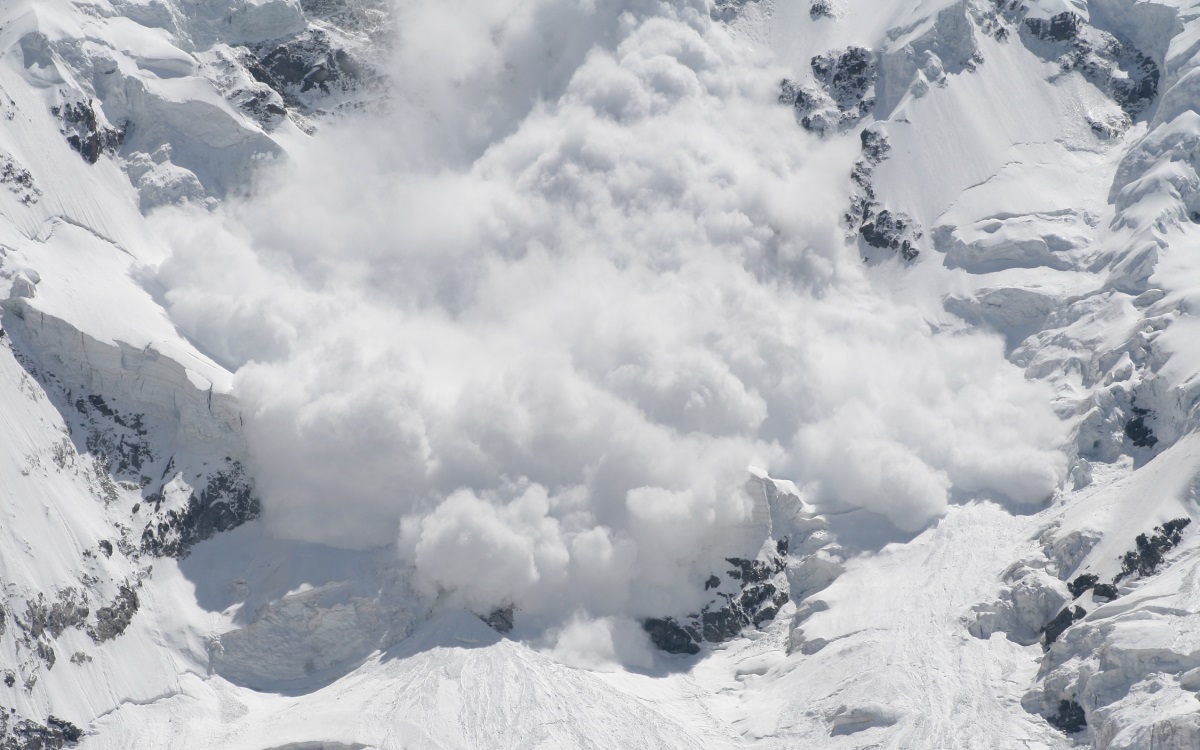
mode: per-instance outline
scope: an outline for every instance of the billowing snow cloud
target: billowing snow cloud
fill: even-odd
[[[160,222],[174,255],[156,271],[174,319],[212,354],[234,368],[267,522],[280,535],[356,548],[395,543],[425,588],[478,611],[515,602],[528,612],[564,615],[582,609],[599,619],[685,611],[720,555],[723,530],[746,519],[750,504],[742,489],[750,463],[797,482],[817,504],[868,507],[911,531],[942,514],[952,491],[998,493],[1023,504],[1044,501],[1064,471],[1060,425],[1049,409],[1050,394],[1004,361],[1000,340],[982,335],[934,334],[918,312],[874,287],[839,226],[856,139],[815,145],[774,98],[782,71],[711,22],[700,3],[440,0],[400,6],[395,111],[383,118],[346,118],[266,177],[253,200],[211,216],[163,214]],[[625,621],[587,619],[566,628],[575,638]]]

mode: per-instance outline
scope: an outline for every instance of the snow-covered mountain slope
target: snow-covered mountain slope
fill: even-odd
[[[89,748],[864,747],[1200,748],[1197,498],[1197,226],[1200,221],[1200,3],[1181,0],[674,0],[670,2],[255,0],[14,0],[0,3],[0,715],[0,748]]]

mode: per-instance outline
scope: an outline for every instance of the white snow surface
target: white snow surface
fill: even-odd
[[[1183,0],[858,0],[307,2],[292,0],[0,0],[0,708],[0,749],[24,721],[76,724],[81,748],[951,748],[1200,748],[1200,532],[1192,523],[1150,564],[1143,553],[1167,524],[1200,520],[1198,291],[1200,287],[1200,3]],[[310,32],[361,45],[390,80],[388,105],[322,116],[269,89],[241,57]],[[774,618],[688,656],[656,650],[639,621],[696,612],[728,556],[767,559],[786,536],[788,599]],[[818,137],[778,98],[781,78],[817,87],[813,57],[866,47],[876,68],[867,114]],[[231,464],[248,467],[264,512],[173,557],[155,555],[143,538]],[[873,246],[841,217],[864,187],[850,180],[868,128],[891,146],[868,174],[873,200],[920,226],[914,261]],[[1112,93],[1152,64],[1158,89],[1138,110]],[[1034,33],[1074,13],[1087,51]],[[86,160],[67,137],[121,131]],[[115,636],[103,628],[131,590],[138,609]],[[383,43],[365,31],[385,6],[396,34]],[[480,617],[512,605],[515,627],[502,635]],[[105,463],[132,450],[157,476]],[[1117,595],[1068,589],[1086,573]],[[85,430],[116,413],[113,440]],[[88,613],[59,625],[38,607]],[[1079,606],[1053,639],[1044,629]]]

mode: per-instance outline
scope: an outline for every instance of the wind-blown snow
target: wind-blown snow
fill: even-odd
[[[487,3],[419,4],[400,8],[398,114],[381,122],[352,121],[312,142],[291,166],[265,178],[254,200],[205,217],[159,215],[173,255],[155,271],[173,319],[235,372],[268,524],[279,535],[357,548],[394,541],[426,586],[478,610],[515,603],[531,612],[651,615],[694,608],[697,586],[720,561],[723,528],[745,520],[750,505],[740,489],[750,463],[798,482],[822,508],[867,507],[906,531],[922,528],[946,511],[952,492],[988,492],[1023,505],[1047,500],[1065,472],[1064,429],[1049,408],[1050,393],[1004,361],[1001,340],[982,333],[933,333],[918,311],[872,284],[840,235],[854,142],[819,150],[773,97],[781,71],[768,54],[737,41],[693,4],[539,3],[514,11]],[[418,69],[432,29],[466,17]]]

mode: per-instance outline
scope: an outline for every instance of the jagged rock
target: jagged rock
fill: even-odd
[[[872,182],[875,168],[889,157],[892,148],[885,132],[879,124],[862,130],[860,137],[863,155],[856,162],[851,173],[851,179],[856,189],[851,196],[851,205],[843,218],[850,228],[850,239],[860,235],[867,246],[894,251],[907,261],[916,259],[920,252],[915,243],[923,236],[923,231],[917,223],[906,214],[882,208],[876,197],[876,192]]]
[[[1035,37],[1048,41],[1065,41],[1072,40],[1078,37],[1081,25],[1081,18],[1074,12],[1066,11],[1048,19],[1038,18],[1029,18],[1024,21],[1025,25]]]
[[[1046,647],[1055,642],[1062,633],[1073,624],[1086,616],[1086,610],[1078,606],[1064,608],[1043,630]]]
[[[33,205],[37,203],[43,192],[35,185],[32,174],[24,168],[10,155],[0,155],[0,184],[8,185],[10,192],[16,195],[21,202],[26,205]]]
[[[87,629],[89,635],[95,643],[101,643],[114,639],[124,633],[139,608],[140,604],[137,594],[133,587],[126,583],[121,586],[115,600],[108,606],[99,608],[96,613],[96,623]]]
[[[335,45],[327,32],[317,28],[311,28],[283,42],[273,42],[248,48],[249,54],[244,59],[248,70],[255,79],[277,92],[287,104],[303,111],[316,110],[315,100],[310,92],[328,95],[334,92],[350,92],[378,75],[366,62],[355,58],[348,50]]]
[[[482,620],[498,632],[505,634],[509,633],[512,629],[514,625],[514,607],[510,605],[506,607],[496,609],[487,616],[481,616]]]
[[[47,718],[47,726],[49,730],[58,734],[68,743],[74,743],[82,737],[83,731],[70,722],[52,715]]]
[[[120,485],[134,490],[151,486],[152,466],[161,460],[152,447],[151,429],[157,422],[144,414],[116,408],[103,396],[97,393],[77,395],[63,385],[56,376],[43,372],[28,359],[22,359],[23,365],[42,381],[51,393],[74,408],[62,412],[75,420],[77,439],[92,458],[88,473],[97,495],[109,504],[118,500]],[[158,556],[184,557],[196,543],[259,517],[260,504],[240,463],[227,456],[224,469],[206,471],[199,478],[205,482],[199,493],[188,491],[185,499],[177,505],[163,509],[164,485],[144,496],[154,509],[141,534],[141,551]],[[55,460],[63,470],[78,458],[67,440],[66,446]],[[116,544],[126,555],[138,553],[125,539],[118,539]],[[172,457],[163,472],[164,479],[175,465]],[[111,555],[112,543],[108,549],[101,548],[106,555]],[[93,353],[92,361],[101,359]]]
[[[1178,545],[1182,540],[1182,530],[1192,523],[1190,518],[1177,518],[1155,528],[1152,535],[1140,534],[1135,538],[1136,549],[1125,553],[1121,559],[1122,570],[1113,580],[1114,584],[1132,575],[1146,576],[1154,574],[1163,560],[1164,554]]]
[[[1021,26],[1021,34],[1028,47],[1044,59],[1058,63],[1063,74],[1076,71],[1111,97],[1129,117],[1138,117],[1157,96],[1160,76],[1158,65],[1147,55],[1127,41],[1090,26],[1075,12],[1068,10],[1049,18],[1025,18]]]
[[[1077,598],[1087,591],[1093,588],[1099,581],[1098,575],[1090,574],[1082,574],[1068,584],[1068,588],[1073,597]]]
[[[923,234],[912,218],[906,214],[885,209],[866,218],[860,228],[861,237],[870,246],[882,249],[889,249],[897,252],[907,261],[914,260],[920,253],[914,244]]]
[[[145,415],[140,413],[123,413],[110,408],[105,398],[97,393],[75,398],[73,406],[86,425],[85,449],[96,459],[103,464],[107,472],[118,478],[141,479],[143,468],[155,460],[155,454],[150,445],[148,430],[144,422]]]
[[[877,166],[889,157],[891,150],[891,146],[886,134],[883,130],[869,127],[860,132],[860,141],[862,149],[863,159],[868,165]]]
[[[215,472],[199,494],[191,492],[183,508],[159,512],[164,499],[164,487],[147,498],[154,506],[154,516],[144,528],[141,539],[141,551],[155,556],[186,557],[195,544],[211,538],[218,533],[231,530],[259,517],[261,513],[261,505],[240,462],[231,461],[227,469]]]
[[[98,108],[98,103],[90,98],[79,101],[67,101],[51,108],[52,114],[59,118],[62,124],[62,131],[71,147],[78,152],[88,163],[95,164],[104,153],[114,153],[125,139],[126,127],[110,125]]]
[[[821,18],[836,18],[832,0],[813,0],[809,10],[810,17],[814,20]]]
[[[83,731],[70,722],[52,715],[47,718],[45,725],[25,718],[10,725],[10,717],[8,711],[0,710],[0,750],[59,750],[65,746],[76,744],[83,736]]]
[[[726,560],[732,567],[724,572],[729,580],[737,585],[737,593],[723,593],[719,591],[722,584],[720,576],[712,575],[705,583],[705,591],[718,589],[716,597],[702,608],[698,614],[690,615],[681,623],[673,618],[653,618],[643,621],[644,628],[658,647],[671,653],[695,653],[701,641],[720,643],[736,638],[748,627],[758,627],[773,619],[789,600],[787,577],[781,574],[786,565],[787,539],[775,541],[774,548],[780,555],[769,560],[731,557]]]
[[[699,652],[700,648],[696,634],[680,625],[674,618],[648,618],[642,621],[642,626],[656,647],[668,653],[693,655]]]
[[[1148,448],[1152,448],[1158,441],[1150,426],[1146,424],[1146,420],[1153,417],[1153,413],[1148,409],[1130,405],[1135,417],[1125,424],[1124,432],[1134,446]]]
[[[1060,701],[1058,712],[1046,719],[1051,725],[1068,734],[1079,732],[1087,726],[1084,710],[1077,701],[1064,699]]]
[[[778,101],[793,106],[799,123],[807,129],[821,134],[844,131],[858,123],[870,112],[874,102],[874,85],[878,75],[874,52],[865,48],[852,46],[840,51],[834,51],[813,57],[810,62],[811,71],[818,89],[810,89],[791,79],[781,81]]]
[[[716,643],[727,641],[738,636],[747,624],[739,612],[733,608],[723,608],[715,611],[706,611],[701,614],[701,631],[703,640]]]
[[[37,640],[34,645],[34,652],[45,665],[47,670],[52,669],[57,660],[57,655],[51,644],[43,640]]]
[[[78,628],[83,626],[90,611],[83,591],[70,587],[58,590],[56,600],[48,604],[43,594],[39,594],[36,600],[27,601],[25,619],[17,621],[32,638],[40,638],[45,634],[56,639],[69,628]]]
[[[869,93],[877,77],[876,66],[873,53],[866,48],[851,46],[840,52],[831,52],[813,57],[810,63],[815,78],[832,98],[841,112],[849,112],[869,107]]]
[[[1119,597],[1119,592],[1115,585],[1107,583],[1099,583],[1099,578],[1094,574],[1086,573],[1078,576],[1068,584],[1068,588],[1075,599],[1090,590],[1095,597],[1111,601]]]
[[[885,131],[879,126],[865,128],[860,135],[863,156],[855,163],[850,177],[856,189],[851,198],[851,206],[843,217],[850,229],[851,237],[861,236],[868,246],[896,251],[906,260],[912,261],[920,254],[914,243],[924,234],[918,225],[905,214],[880,208],[872,181],[875,168],[889,157],[892,148]]]

